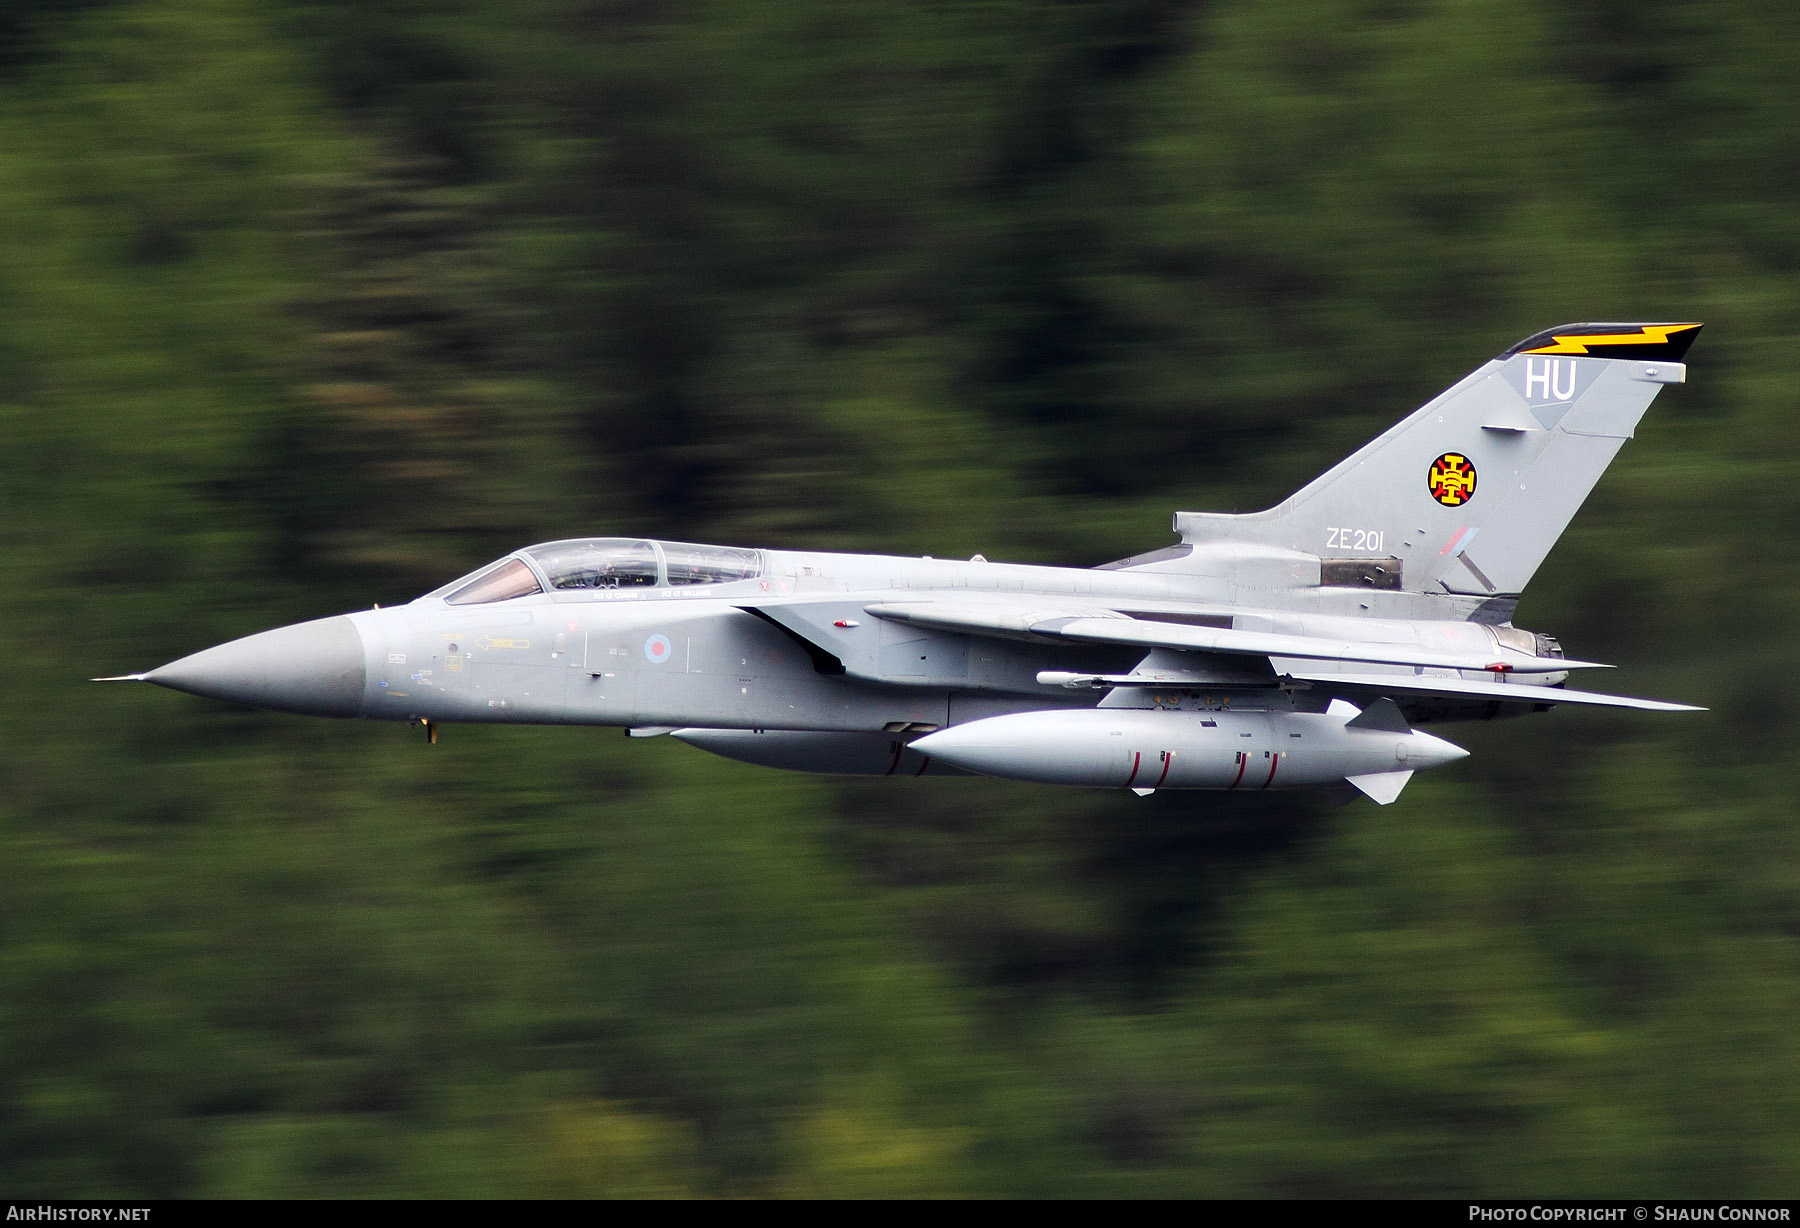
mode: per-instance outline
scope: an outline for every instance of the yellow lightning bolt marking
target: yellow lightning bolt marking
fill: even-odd
[[[1589,346],[1603,346],[1638,343],[1666,344],[1672,334],[1700,327],[1698,323],[1644,326],[1637,332],[1620,334],[1568,335],[1555,334],[1555,344],[1535,348],[1522,352],[1533,354],[1589,354]]]

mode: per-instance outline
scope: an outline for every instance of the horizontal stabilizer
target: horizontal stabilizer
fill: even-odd
[[[1517,703],[1606,707],[1651,711],[1705,711],[1700,707],[1663,701],[1572,690],[1521,683],[1471,681],[1458,678],[1376,674],[1296,673],[1288,675],[1293,679],[1321,685],[1326,689],[1342,688],[1390,694],[1420,694],[1489,699]]]
[[[1346,777],[1347,782],[1380,805],[1388,805],[1396,800],[1414,773],[1409,770],[1403,770]]]

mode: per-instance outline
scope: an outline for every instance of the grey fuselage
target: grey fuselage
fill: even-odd
[[[1340,783],[1388,803],[1416,770],[1448,763],[1465,753],[1411,724],[1513,715],[1563,705],[1678,712],[1688,705],[1564,688],[1567,671],[1596,664],[1566,659],[1556,641],[1511,626],[1518,596],[1661,389],[1682,383],[1697,323],[1560,325],[1508,348],[1273,508],[1251,514],[1177,513],[1178,545],[1091,569],[885,556],[783,552],[618,538],[569,539],[525,548],[411,603],[264,631],[129,677],[255,707],[373,720],[611,725],[674,737],[727,757],[789,769],[893,775],[956,769],[1032,781],[1137,789],[1279,787]]]
[[[639,728],[884,733],[929,731],[997,714],[1056,707],[1094,707],[1100,694],[1040,683],[1040,672],[1122,674],[1146,658],[1139,646],[1048,642],[1022,629],[1012,638],[931,629],[869,615],[868,608],[945,596],[978,601],[986,594],[1013,603],[1041,596],[1044,612],[1066,615],[1120,609],[1267,630],[1496,651],[1496,631],[1467,619],[1470,599],[1320,586],[1316,571],[1264,553],[1229,558],[1222,575],[1195,574],[1193,557],[1109,570],[886,556],[768,551],[758,577],[713,584],[554,589],[482,604],[452,605],[441,595],[263,633],[187,657],[146,675],[150,681],[255,706],[375,720],[607,725]],[[1170,688],[1167,696],[1135,689],[1117,696],[1124,706],[1171,705],[1184,690],[1190,702],[1262,709],[1319,708],[1304,693],[1225,660],[1207,685]],[[1437,716],[1493,716],[1529,706],[1478,702],[1449,706],[1420,701]],[[281,664],[309,659],[322,663],[306,678]]]

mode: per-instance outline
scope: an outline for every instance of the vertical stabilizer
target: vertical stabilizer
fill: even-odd
[[[1245,515],[1178,512],[1174,526],[1187,543],[1244,542],[1300,551],[1327,559],[1399,559],[1404,590],[1493,596],[1520,594],[1663,386],[1685,382],[1683,359],[1701,324],[1587,324],[1564,325],[1530,337],[1505,351],[1271,510]]]

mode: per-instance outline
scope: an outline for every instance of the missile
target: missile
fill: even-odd
[[[1414,772],[1462,759],[1468,752],[1438,737],[1412,729],[1392,700],[1380,699],[1364,708],[1336,699],[1324,713],[1277,711],[1167,711],[1151,709],[1048,710],[997,716],[959,724],[912,741],[911,749],[932,759],[981,774],[1024,781],[1131,790],[1143,796],[1161,788],[1254,791],[1348,783],[1382,805],[1393,802]]]

